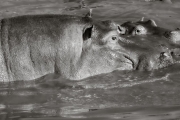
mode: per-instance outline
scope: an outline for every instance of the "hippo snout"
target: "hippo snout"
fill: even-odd
[[[135,40],[135,38],[133,37],[131,38],[125,39],[121,39],[119,42],[119,43],[122,47],[123,48],[123,52],[127,54],[125,55],[132,61],[133,67],[134,70],[138,70],[142,71],[145,70],[149,71],[154,69],[158,69],[161,68],[166,67],[172,64],[177,60],[174,59],[174,55],[177,54],[177,49],[176,52],[171,50],[171,49],[168,45],[161,43],[165,41],[165,40],[161,42],[161,39],[158,40],[159,44],[157,45],[155,45],[155,41],[150,41]],[[138,44],[138,42],[140,43],[141,41],[141,44]],[[146,43],[145,45],[145,42],[148,42],[148,44]],[[157,44],[157,41],[156,42]]]
[[[136,70],[147,70],[149,71],[155,69],[163,68],[170,65],[174,63],[174,58],[173,60],[172,53],[170,52],[161,52],[157,53],[150,53],[145,55],[141,55],[138,60],[138,62],[136,66]]]
[[[179,29],[175,29],[177,30],[169,31],[165,32],[164,35],[170,42],[176,44],[180,44],[180,30]]]
[[[180,48],[176,48],[171,50],[171,54],[175,62],[176,60],[176,62],[180,61]]]

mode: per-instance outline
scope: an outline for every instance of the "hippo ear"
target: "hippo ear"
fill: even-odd
[[[144,21],[144,17],[142,17],[140,21]]]
[[[157,27],[157,25],[155,21],[151,19],[146,22],[150,24],[153,26]]]
[[[90,37],[91,39],[93,29],[93,25],[89,26],[86,26],[83,31],[83,41],[88,40]]]
[[[89,11],[85,16],[85,17],[92,18],[92,9],[89,9]]]

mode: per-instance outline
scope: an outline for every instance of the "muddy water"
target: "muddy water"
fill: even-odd
[[[150,72],[126,71],[115,71],[108,74],[104,74],[88,78],[78,82],[66,80],[61,78],[57,78],[51,74],[34,81],[22,81],[7,83],[0,83],[0,120],[65,120],[69,119],[76,120],[82,119],[83,120],[94,120],[102,119],[107,120],[111,119],[134,120],[176,120],[180,119],[180,65],[176,64],[167,68],[157,70]],[[80,2],[80,0],[0,0],[0,18],[4,18],[14,16],[32,14],[61,14],[82,15],[86,14],[89,8],[93,8],[93,18],[98,19],[111,19],[121,24],[129,20],[138,21],[141,17],[145,17],[145,19],[154,19],[158,26],[173,29],[180,26],[180,0],[172,0],[172,3],[155,0],[109,0],[84,0],[84,2]]]

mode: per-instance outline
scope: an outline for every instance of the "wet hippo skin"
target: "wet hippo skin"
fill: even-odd
[[[148,20],[144,20],[144,18],[140,19],[142,20],[136,22],[130,21],[126,22],[122,24],[121,25],[121,30],[122,28],[121,34],[126,35],[133,35],[131,36],[140,35],[151,35],[164,36],[165,33],[171,31],[171,30],[157,26],[156,22],[153,20],[152,19]]]
[[[118,42],[120,38],[119,34],[118,25],[111,21],[103,22],[94,20],[89,17],[83,17],[64,15],[32,15],[28,16],[23,16],[5,19],[1,20],[1,29],[0,52],[0,61],[1,65],[0,72],[0,81],[26,80],[30,80],[38,78],[45,75],[49,73],[55,73],[66,78],[76,80],[81,79],[98,74],[110,72],[116,69],[128,69],[128,70],[132,69],[132,62],[126,57],[126,53],[121,52],[121,46]]]
[[[158,26],[157,25],[155,21],[151,19],[149,20],[144,20],[144,18],[140,19],[142,20],[136,22],[130,21],[126,22],[121,24],[120,29],[120,33],[123,37],[127,38],[130,43],[132,43],[132,42],[139,45],[152,47],[152,48],[156,49],[156,47],[160,47],[164,51],[169,51],[168,54],[166,52],[166,56],[168,56],[171,54],[174,58],[172,59],[178,58],[179,60],[180,50],[180,32],[179,28],[172,30]]]
[[[36,79],[50,73],[54,73],[65,78],[73,80],[79,80],[88,77],[103,73],[108,73],[117,70],[149,70],[162,68],[175,63],[170,50],[164,49],[164,47],[159,47],[160,43],[154,44],[151,46],[143,41],[138,43],[124,38],[120,33],[121,27],[113,21],[98,21],[91,18],[91,15],[83,17],[66,15],[27,15],[29,16],[24,16],[2,19],[1,21],[0,44],[0,81],[29,80]]]
[[[143,18],[144,19],[143,17],[142,20],[136,22],[129,21],[124,23],[120,26],[121,31],[120,34],[127,36],[142,36],[151,35],[161,38],[166,38],[164,39],[172,43],[173,44],[180,44],[180,32],[179,28],[178,28],[174,30],[172,30],[165,28],[157,26],[156,22],[155,21],[151,19],[149,20],[145,20],[144,22]]]
[[[167,39],[175,44],[179,44],[180,46],[180,30],[178,27],[177,29],[169,31],[165,33],[165,36]]]

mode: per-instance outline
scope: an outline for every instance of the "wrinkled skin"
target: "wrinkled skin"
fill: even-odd
[[[112,21],[98,21],[94,20],[90,17],[81,17],[65,15],[34,15],[29,16],[23,16],[5,19],[1,20],[0,49],[0,81],[29,80],[33,80],[48,74],[53,73],[68,79],[75,80],[79,80],[88,77],[103,73],[108,73],[117,70],[151,70],[165,67],[175,62],[172,55],[172,51],[168,50],[169,44],[167,43],[155,43],[151,41],[147,42],[140,41],[136,42],[134,40],[122,38],[120,33],[121,27]]]

